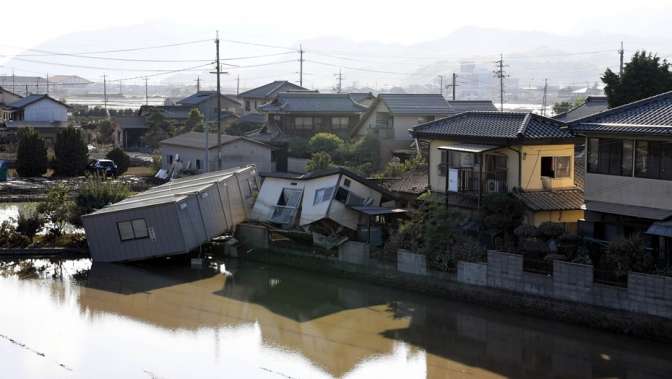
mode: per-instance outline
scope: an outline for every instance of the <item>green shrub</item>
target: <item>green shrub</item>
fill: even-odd
[[[98,141],[103,144],[110,144],[113,142],[114,128],[111,121],[107,120],[101,120],[97,125]]]
[[[70,189],[61,183],[52,187],[48,190],[46,199],[37,205],[37,210],[47,221],[51,223],[51,228],[50,233],[54,235],[61,235],[66,225],[70,221],[74,203],[70,197]]]
[[[522,223],[525,207],[521,201],[508,193],[491,193],[483,196],[482,205],[480,211],[481,221],[484,227],[491,231],[511,233],[517,227]]]
[[[328,153],[324,152],[318,152],[313,154],[311,159],[307,163],[305,169],[309,172],[319,170],[323,170],[332,167],[332,162],[331,157]]]
[[[130,164],[130,157],[121,149],[117,147],[107,153],[106,158],[111,160],[115,162],[117,166],[118,170],[118,175],[121,175],[127,171]]]
[[[563,224],[559,223],[549,222],[548,221],[541,224],[538,228],[540,233],[544,238],[549,239],[556,239],[561,236],[564,232],[564,228]]]
[[[339,149],[344,143],[342,139],[336,135],[331,133],[321,132],[312,136],[308,142],[308,151],[311,153],[325,152],[331,155]]]
[[[606,256],[604,258],[609,269],[613,270],[616,275],[621,276],[625,276],[629,271],[644,272],[644,273],[651,272],[654,268],[654,260],[652,256],[646,252],[645,246],[644,242],[640,236],[634,236],[634,237],[615,240],[609,242]]]
[[[308,147],[307,142],[304,138],[297,137],[293,137],[288,140],[288,154],[293,157],[302,158],[309,158],[310,156]]]
[[[158,172],[161,168],[162,164],[162,158],[161,156],[157,154],[152,156],[152,168],[154,172]]]
[[[80,186],[79,190],[74,202],[75,206],[70,217],[69,221],[76,225],[81,225],[81,216],[102,208],[107,205],[121,201],[130,195],[128,185],[122,182],[114,181],[105,181],[95,177],[89,179]]]
[[[27,207],[20,208],[16,222],[17,222],[16,231],[21,234],[31,239],[41,230],[42,230],[46,221],[45,221],[44,217],[37,212],[37,208],[33,206],[25,206]]]
[[[72,127],[68,127],[57,133],[54,149],[54,158],[53,165],[56,174],[60,176],[78,176],[82,174],[88,162],[88,149],[80,130]]]
[[[0,247],[7,248],[20,248],[29,246],[32,240],[26,236],[19,234],[14,226],[8,221],[3,221],[0,225]]]
[[[49,164],[46,145],[44,141],[33,128],[29,128],[19,129],[18,136],[19,141],[16,158],[16,170],[18,175],[22,177],[35,177],[43,175],[47,170]]]

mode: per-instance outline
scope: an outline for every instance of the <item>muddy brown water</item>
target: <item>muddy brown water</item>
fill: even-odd
[[[82,260],[55,263],[41,260],[26,262],[0,262],[0,376],[4,378],[448,378],[496,378],[501,377],[552,378],[672,378],[672,346],[609,334],[398,290],[284,268],[250,263],[226,262],[203,269],[192,269],[180,263],[132,265],[95,264]]]

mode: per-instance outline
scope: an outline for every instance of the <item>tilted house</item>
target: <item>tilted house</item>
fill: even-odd
[[[357,103],[347,94],[324,94],[312,92],[286,92],[279,94],[270,102],[257,108],[268,115],[268,128],[278,128],[281,133],[288,137],[295,136],[309,138],[319,132],[328,132],[338,135],[343,138],[347,138],[354,127],[359,121],[360,117],[368,108]]]
[[[258,107],[271,101],[278,93],[292,91],[308,91],[308,89],[292,83],[288,81],[275,81],[259,87],[243,92],[238,95],[238,98],[242,100],[243,104],[243,113],[254,112],[258,112]]]
[[[392,199],[392,195],[385,189],[343,168],[326,169],[301,175],[295,175],[283,173],[262,174],[264,179],[250,218],[257,221],[277,224],[285,227],[306,226],[326,220],[346,228],[353,232],[370,223],[376,216],[401,212],[392,208],[384,207],[384,203]]]
[[[647,243],[657,253],[660,259],[672,265],[672,91],[614,108],[574,121],[572,126],[578,134],[585,136],[587,147],[585,185],[586,221],[581,228],[585,235],[607,241],[639,234],[648,239]]]
[[[512,192],[528,207],[527,222],[536,225],[546,221],[565,223],[569,229],[575,229],[577,220],[583,217],[583,195],[581,190],[574,185],[574,153],[575,137],[566,124],[531,113],[495,112],[468,112],[417,126],[411,132],[414,138],[429,141],[429,190],[444,195],[449,204],[468,209],[478,208],[484,194]]]
[[[214,172],[177,179],[138,194],[82,217],[91,256],[94,261],[107,262],[129,261],[189,253],[214,237],[233,231],[236,225],[247,220],[258,186],[258,178],[254,166]]]
[[[250,164],[254,164],[260,172],[275,171],[275,166],[273,160],[273,147],[264,143],[244,137],[227,135],[221,135],[221,168],[225,169]],[[179,160],[180,168],[202,172],[206,169],[205,160],[205,134],[201,132],[188,132],[160,141],[160,148],[162,169],[170,171]],[[210,171],[218,168],[218,146],[217,135],[210,133],[208,137],[208,154]]]

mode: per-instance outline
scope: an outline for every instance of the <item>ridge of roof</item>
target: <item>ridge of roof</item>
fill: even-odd
[[[517,136],[524,136],[524,134],[526,130],[530,120],[532,116],[532,113],[527,113],[523,119],[519,129],[517,133]]]
[[[592,115],[572,121],[571,124],[577,124],[584,123],[589,120],[592,120],[596,118],[611,115],[615,113],[640,106],[668,97],[672,97],[672,91],[668,91],[632,102],[615,107],[607,109],[601,112],[596,113]]]

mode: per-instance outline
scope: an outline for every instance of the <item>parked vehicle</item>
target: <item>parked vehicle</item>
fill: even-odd
[[[96,175],[108,177],[116,177],[118,174],[118,168],[115,162],[111,160],[107,159],[97,159],[91,161],[87,166],[85,171],[87,175]]]

